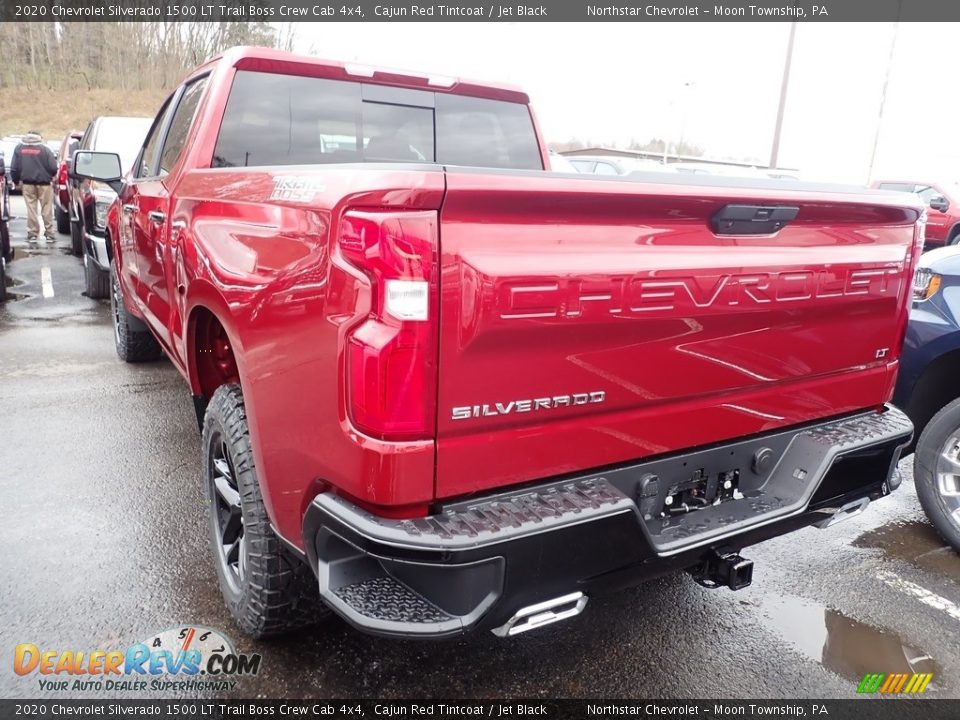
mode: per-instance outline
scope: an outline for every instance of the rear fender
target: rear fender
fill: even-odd
[[[222,296],[210,283],[202,279],[192,281],[189,289],[187,320],[184,333],[186,349],[187,372],[199,424],[202,432],[204,414],[209,398],[204,395],[197,359],[197,322],[204,311],[210,313],[224,328],[232,349],[242,389],[249,387],[243,347],[236,321]],[[274,499],[271,494],[270,484],[262,481],[264,464],[258,439],[254,429],[256,425],[255,414],[254,393],[245,393],[244,400],[248,429],[251,434],[251,445],[253,450],[255,466],[260,468],[257,478],[271,525],[277,527]]]
[[[187,378],[193,395],[202,395],[202,388],[199,376],[196,354],[196,322],[201,310],[209,311],[222,325],[234,350],[233,356],[236,361],[242,387],[244,385],[245,371],[243,345],[236,322],[226,302],[214,286],[206,280],[196,279],[190,284],[188,292],[185,330],[183,334],[184,341],[183,356],[186,361]]]

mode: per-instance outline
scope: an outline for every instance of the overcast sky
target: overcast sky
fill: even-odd
[[[518,84],[529,93],[547,140],[563,141],[575,137],[598,144],[641,142],[664,136],[701,145],[709,156],[769,159],[790,23],[405,23],[363,24],[298,23],[297,51],[334,59]],[[796,168],[807,178],[863,182],[867,179],[894,26],[889,23],[799,23],[780,151],[780,166]],[[902,23],[899,27],[873,176],[960,180],[960,97],[954,92],[957,49],[955,24]]]

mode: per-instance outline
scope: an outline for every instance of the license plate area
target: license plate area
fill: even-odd
[[[739,488],[741,470],[736,468],[714,473],[707,472],[704,468],[699,468],[687,479],[669,485],[663,507],[659,508],[659,517],[663,519],[744,497]]]
[[[894,441],[902,445],[909,439],[912,427],[905,415],[893,407],[882,413],[867,413],[804,428],[798,428],[652,461],[605,474],[605,479],[635,499],[645,534],[658,555],[666,556],[718,541],[746,530],[802,512],[836,459],[862,449]]]
[[[794,468],[796,476],[775,494],[769,493],[771,482],[798,430],[787,432],[664,459],[646,464],[642,475],[636,483],[635,496],[641,517],[655,547],[660,551],[672,543],[688,536],[690,529],[707,530],[712,525],[747,512],[770,510],[781,506],[787,495],[797,497],[805,486],[811,470],[801,464]]]

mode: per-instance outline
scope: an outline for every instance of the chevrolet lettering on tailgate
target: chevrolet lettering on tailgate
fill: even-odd
[[[896,297],[900,293],[903,263],[867,268],[840,268],[718,275],[659,277],[647,273],[631,277],[611,277],[601,281],[576,278],[550,279],[536,282],[507,280],[501,283],[499,298],[500,317],[504,319],[579,317],[588,309],[615,315],[644,315],[654,312],[704,310],[734,306],[769,306],[774,304],[855,296]]]

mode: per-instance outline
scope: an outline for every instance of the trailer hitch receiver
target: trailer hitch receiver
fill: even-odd
[[[742,557],[737,552],[715,550],[698,565],[690,569],[690,573],[698,584],[708,588],[727,587],[732,590],[739,590],[747,587],[752,583],[753,561]]]

